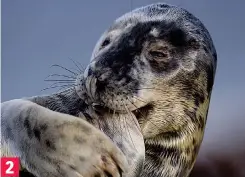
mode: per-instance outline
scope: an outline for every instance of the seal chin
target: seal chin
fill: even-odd
[[[98,113],[101,112],[108,112],[115,113],[126,114],[136,110],[136,108],[134,109],[128,109],[130,108],[125,109],[124,107],[120,109],[119,107],[111,107],[110,105],[102,104],[104,105],[95,102],[93,103],[92,104],[93,109]]]

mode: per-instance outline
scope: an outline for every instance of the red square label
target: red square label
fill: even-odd
[[[19,158],[17,157],[2,157],[1,160],[1,177],[19,177]]]

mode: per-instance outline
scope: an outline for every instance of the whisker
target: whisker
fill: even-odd
[[[76,71],[76,73],[81,74],[80,70],[79,70],[76,68],[71,67],[73,68],[70,69]]]
[[[59,81],[70,82],[74,82],[74,80],[60,80],[50,79],[46,79],[43,81]]]
[[[48,87],[44,89],[40,90],[43,91],[48,89],[59,88],[68,88],[72,85],[57,85],[59,86],[54,86]]]
[[[53,83],[53,84],[51,84],[50,86],[58,85],[58,84],[61,85],[61,86],[65,84],[65,85],[75,85],[74,81],[73,83],[59,82],[58,81]],[[62,85],[61,84],[62,84]]]
[[[85,67],[78,61],[75,62],[79,65],[80,65],[80,68],[84,71],[85,71]]]
[[[78,74],[60,65],[56,64],[55,64],[50,67],[58,67],[63,69],[71,73],[76,76],[78,75]]]
[[[74,88],[72,87],[70,88],[68,88],[62,91],[57,93],[58,94],[69,94],[74,93]]]
[[[113,122],[113,134],[115,134],[115,126],[114,121],[111,122]],[[117,111],[113,110],[112,119],[114,120],[114,117],[116,112]]]
[[[75,79],[77,78],[73,76],[69,76],[60,74],[52,74],[48,76],[44,79],[50,78],[48,77],[59,76],[67,78],[70,78]]]
[[[57,90],[57,92],[61,92],[67,89],[67,87],[63,87],[65,88],[61,88]]]
[[[86,68],[87,67],[84,67],[81,63],[77,61],[77,62],[84,71]]]
[[[67,85],[72,86],[76,86],[76,84],[71,82],[56,82],[54,83],[53,83],[49,86],[69,86]]]
[[[138,96],[133,95],[134,98],[142,102],[147,103],[146,101],[140,100],[143,98],[139,99],[141,98]]]
[[[119,128],[115,129],[115,124],[114,123],[116,122],[112,121],[113,122],[113,126],[115,131],[113,131],[113,134],[119,133],[121,138],[120,142],[124,141],[122,139],[122,138],[127,139],[123,134],[123,131],[121,130],[123,130],[121,126],[122,125],[120,117],[118,113],[116,113],[115,109],[113,112],[113,116],[112,117],[113,119],[116,114],[117,116],[115,119],[115,120],[118,119],[120,123],[119,124],[118,123],[119,127],[120,130],[117,129]]]
[[[127,122],[124,117],[125,126],[127,130],[131,140],[135,149],[136,149],[136,148],[133,141],[131,134],[127,126]],[[126,112],[132,116],[133,115],[131,115],[129,110],[123,100],[122,102],[125,108]]]
[[[78,69],[78,72],[79,70],[81,74],[83,72],[79,67],[75,61],[71,58],[69,58],[75,65]]]
[[[50,85],[51,86],[57,86],[70,85],[74,85],[75,87],[75,83],[59,82],[56,82]]]
[[[121,132],[118,133],[121,135],[121,143],[123,140],[122,141],[123,135],[123,130],[121,124],[122,126],[121,120],[119,115],[117,113],[117,118],[118,118],[120,123],[119,126]]]
[[[164,91],[162,89],[154,88],[141,88],[137,89],[133,89],[136,90],[145,90],[143,89],[148,90],[157,90]]]
[[[138,127],[137,121],[136,123],[135,120],[133,117],[134,116],[132,112],[128,110],[130,109],[127,108],[129,113],[130,113],[131,116],[134,123],[138,128],[141,132],[139,125]],[[132,103],[129,99],[128,101],[136,107],[136,109],[138,109],[133,103],[133,101]],[[132,121],[131,120],[131,122],[132,122]]]
[[[46,90],[60,87],[67,88],[71,86],[76,86],[74,85],[69,84],[67,85],[60,85],[48,87],[41,90],[41,91],[45,91]]]

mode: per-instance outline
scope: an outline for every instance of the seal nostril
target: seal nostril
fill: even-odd
[[[102,92],[100,91],[104,91],[106,86],[107,86],[107,82],[105,81],[97,80],[96,85],[96,87],[97,91]]]
[[[86,78],[92,75],[93,73],[92,69],[90,68],[92,67],[87,67],[84,72],[84,78]]]
[[[93,72],[91,68],[88,68],[88,74],[86,75],[91,76]]]

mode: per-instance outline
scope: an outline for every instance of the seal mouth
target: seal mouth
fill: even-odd
[[[147,105],[140,107],[132,111],[130,111],[136,118],[138,120],[142,118],[147,117],[147,116],[152,109],[153,109],[153,105],[150,103],[147,104]],[[96,103],[92,103],[92,106],[95,112],[98,114],[105,112],[117,113],[121,113],[123,112],[119,110],[115,110],[111,109],[105,105],[103,105]],[[124,113],[129,113],[125,111]]]
[[[103,112],[112,112],[115,111],[106,106],[98,103],[92,103],[92,106],[94,110],[98,113]]]
[[[104,104],[100,102],[100,104],[95,102],[91,104],[93,105],[92,106],[94,110],[98,113],[103,112],[118,113],[127,113],[130,111],[126,111],[125,109],[125,111],[114,109],[109,108],[109,107]]]

